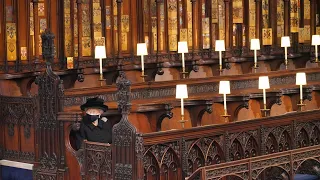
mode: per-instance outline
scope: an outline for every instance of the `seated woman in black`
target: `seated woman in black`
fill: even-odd
[[[108,110],[108,106],[104,105],[104,101],[102,99],[98,98],[89,98],[86,103],[80,106],[81,110],[87,113],[83,116],[82,121],[80,124],[80,128],[76,136],[77,137],[76,144],[76,149],[80,149],[81,144],[84,139],[88,140],[88,141],[104,143],[111,143],[112,141],[112,128],[111,123],[104,118],[103,120],[101,117],[102,113]]]

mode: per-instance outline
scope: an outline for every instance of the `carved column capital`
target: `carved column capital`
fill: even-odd
[[[122,0],[116,0],[117,3],[122,3],[124,1]]]
[[[82,0],[77,0],[76,3],[78,4],[82,4]]]
[[[32,0],[33,3],[38,3],[40,1],[38,0]]]
[[[197,1],[195,0],[190,0],[191,3],[195,3]]]
[[[163,0],[155,0],[156,3],[163,3]]]

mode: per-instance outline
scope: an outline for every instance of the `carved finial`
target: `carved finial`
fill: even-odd
[[[130,112],[131,105],[130,101],[131,88],[130,90],[131,83],[126,77],[126,75],[124,71],[120,71],[119,74],[118,79],[117,77],[116,83],[118,90],[117,96],[118,98],[118,106],[119,112],[120,110],[122,114],[129,114]]]
[[[43,32],[41,36],[42,40],[42,55],[43,57],[46,61],[49,66],[53,61],[55,52],[54,41],[55,36],[54,35],[49,29],[46,29],[44,33]]]

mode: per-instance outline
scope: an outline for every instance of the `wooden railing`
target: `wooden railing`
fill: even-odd
[[[156,179],[163,176],[162,172],[168,172],[165,176],[170,179],[172,174],[179,177],[186,177],[190,175],[200,167],[205,166],[216,165],[227,162],[261,156],[267,154],[271,154],[319,144],[320,136],[320,110],[296,113],[273,117],[265,118],[232,123],[221,125],[214,125],[183,130],[175,130],[157,133],[143,134],[144,145],[145,149],[144,156],[145,161],[144,166],[146,179]],[[170,164],[175,167],[165,167]]]
[[[280,179],[289,179],[293,180],[296,173],[303,163],[309,160],[313,160],[316,161],[320,156],[320,145],[315,146],[297,149],[266,155],[230,162],[202,167],[197,170],[188,178],[185,180],[208,180],[206,179],[217,180],[229,176],[234,176],[249,180],[256,179],[263,174],[264,171],[271,167],[275,167],[279,168],[283,172],[282,176],[278,175],[270,175]],[[314,168],[318,165],[314,164]]]

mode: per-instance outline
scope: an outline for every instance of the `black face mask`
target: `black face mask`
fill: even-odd
[[[99,117],[99,115],[92,115],[86,114],[86,117],[88,121],[92,122],[96,121]]]

